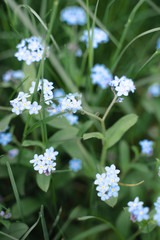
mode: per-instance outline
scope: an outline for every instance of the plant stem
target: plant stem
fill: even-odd
[[[6,107],[0,106],[0,110],[5,111],[11,111],[13,109],[10,107]]]
[[[86,110],[83,109],[82,112],[83,113],[96,119],[100,121],[103,120],[101,118],[94,114],[86,111]]]
[[[114,92],[114,97],[112,101],[106,111],[102,119],[104,122],[106,118],[112,107],[116,101],[117,97],[117,96]]]
[[[143,183],[145,181],[143,180],[135,184],[125,184],[120,182],[118,183],[120,186],[124,186],[131,187],[137,186]]]

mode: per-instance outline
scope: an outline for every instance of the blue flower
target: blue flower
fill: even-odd
[[[119,79],[116,75],[114,79],[111,83],[111,86],[115,88],[115,91],[117,91],[117,96],[123,96],[121,95],[128,96],[129,92],[131,91],[133,94],[135,90],[136,89],[134,83],[131,79],[126,78],[128,77],[123,76],[120,78]]]
[[[55,169],[56,171],[55,165],[56,167],[55,159],[56,161],[56,155],[57,157],[58,153],[56,150],[55,152],[53,147],[51,147],[47,149],[46,150],[43,156],[42,154],[40,155],[36,154],[34,155],[34,159],[30,160],[30,163],[32,163],[34,168],[34,170],[38,171],[40,175],[41,174],[43,173],[47,176],[51,174]]]
[[[18,71],[13,71],[12,76],[14,79],[23,79],[24,77],[24,72],[20,70],[16,70]]]
[[[156,83],[152,84],[148,89],[149,96],[150,95],[154,97],[159,97],[160,95],[160,84]]]
[[[153,145],[153,141],[150,141],[146,139],[143,140],[139,142],[139,143],[141,147],[141,152],[148,155],[151,155],[153,150],[152,145]]]
[[[79,57],[83,56],[82,55],[82,51],[79,47],[76,52],[76,56]]]
[[[160,226],[160,208],[157,212],[156,210],[156,214],[153,216],[153,220],[157,221],[157,225]]]
[[[71,125],[78,124],[78,119],[79,119],[77,115],[74,115],[70,113],[67,113],[64,115]]]
[[[55,89],[53,92],[54,98],[59,98],[55,100],[60,101],[62,98],[63,97],[65,96],[65,93],[63,89]]]
[[[18,149],[11,149],[11,151],[10,149],[8,153],[9,157],[13,158],[18,155],[19,151]]]
[[[107,43],[109,40],[108,35],[102,30],[96,27],[93,30],[93,40],[92,45],[93,43],[93,48],[97,48],[99,43]],[[88,31],[89,30],[85,30],[83,33],[83,34],[80,40],[83,42],[85,42],[87,47],[89,46]],[[92,38],[92,29],[90,29],[90,41]]]
[[[71,6],[66,8],[61,11],[61,21],[65,21],[68,25],[82,25],[86,24],[87,20],[86,14],[84,10],[83,9],[83,8],[75,6]]]
[[[155,208],[156,211],[160,211],[160,197],[159,196],[157,200],[154,204]]]
[[[118,197],[118,191],[120,190],[120,186],[119,188],[118,184],[113,184],[115,185],[111,185],[108,191],[108,195],[109,197],[113,196],[114,197]]]
[[[142,207],[134,211],[134,215],[136,216],[136,219],[139,223],[140,222],[143,220],[148,220],[149,218],[148,211],[149,213],[149,208],[147,207],[142,208],[144,207]]]
[[[33,62],[38,62],[42,59],[44,51],[44,45],[42,43],[42,39],[35,36],[33,36],[33,37],[21,40],[20,44],[17,45],[18,52],[15,53],[15,57],[17,57],[18,61],[25,61],[27,65],[29,65]],[[49,48],[48,46],[47,51]]]
[[[56,105],[54,102],[47,110],[49,112],[49,116],[51,116],[56,114],[61,113],[61,107]]]
[[[10,141],[11,143],[12,137],[11,133],[5,133],[1,132],[0,135],[0,144],[4,146],[6,146]]]
[[[40,109],[43,107],[41,105],[37,105],[39,104],[35,101],[30,105],[29,113],[30,115],[34,114],[38,114]]]
[[[3,73],[2,80],[5,82],[9,82],[12,78],[13,71],[11,70],[7,71],[4,75]]]
[[[98,174],[96,174],[96,180],[94,182],[95,185],[99,185],[96,188],[97,192],[98,191],[97,195],[101,198],[102,201],[108,200],[111,196],[116,197],[118,197],[118,191],[120,190],[120,186],[119,188],[118,183],[120,179],[117,175],[118,173],[119,175],[120,170],[116,169],[115,165],[113,164],[109,167],[105,167],[106,173]]]
[[[129,206],[129,207],[128,211],[134,215],[135,210],[140,209],[142,207],[143,203],[142,201],[139,201],[139,197],[137,197],[133,200],[135,201],[129,201],[127,205]]]
[[[69,168],[74,171],[76,172],[80,170],[82,168],[82,164],[81,160],[77,159],[73,159],[69,161]]]
[[[78,112],[77,111],[77,110],[81,110],[82,108],[81,103],[82,105],[82,103],[81,99],[82,95],[77,93],[71,94],[73,93],[70,93],[68,94],[62,99],[61,104],[61,111],[63,112],[67,110],[72,111],[74,113]]]
[[[91,74],[92,83],[94,84],[98,84],[101,88],[105,89],[106,88],[110,85],[110,83],[113,78],[112,79],[112,75],[109,70],[110,69],[107,69],[104,65],[96,64],[91,70],[92,73]]]

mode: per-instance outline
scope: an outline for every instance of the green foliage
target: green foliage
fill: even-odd
[[[44,174],[39,175],[41,174],[37,174],[36,176],[36,180],[37,184],[41,190],[44,190],[42,191],[47,192],[50,184],[51,176],[47,176]]]
[[[60,1],[56,0],[28,1],[5,0],[0,3],[1,12],[0,17],[1,26],[0,37],[0,60],[1,64],[0,71],[1,78],[4,73],[11,69],[15,70],[22,69],[25,75],[23,79],[12,79],[8,82],[0,81],[0,134],[9,126],[8,130],[12,135],[12,142],[6,145],[0,144],[0,171],[2,203],[0,207],[0,211],[11,212],[12,218],[6,219],[0,215],[0,240],[32,240],[36,239],[53,240],[65,239],[76,240],[104,240],[125,239],[129,240],[140,239],[160,239],[160,233],[156,223],[153,219],[155,213],[154,203],[159,195],[160,140],[159,135],[160,111],[159,112],[160,98],[149,96],[148,89],[152,83],[160,83],[159,64],[159,55],[160,51],[155,48],[159,36],[160,28],[159,22],[160,8],[157,0],[142,0],[136,1],[120,0],[104,1],[94,0]],[[82,93],[82,111],[77,112],[79,123],[72,126],[66,118],[63,112],[49,117],[47,110],[50,106],[44,103],[43,95],[36,92],[31,96],[31,102],[37,100],[42,107],[40,114],[29,115],[28,110],[18,116],[12,113],[9,101],[16,97],[19,91],[23,91],[27,93],[32,81],[36,82],[37,88],[39,80],[45,78],[54,83],[54,89],[62,88],[67,93]],[[110,87],[103,89],[92,84],[91,69],[94,64],[104,64],[112,72],[113,76],[126,76],[134,81],[136,88],[135,93],[125,97],[123,103],[118,103],[118,98]],[[34,36],[41,36],[45,44],[44,49],[49,46],[49,55],[40,62],[36,62],[30,65],[18,62],[14,55],[16,51],[16,46],[22,39]],[[113,163],[120,171],[119,175],[121,187],[117,198],[113,197],[105,201],[98,199],[94,181],[97,173],[103,174],[105,166],[110,166]],[[52,146],[59,152],[56,161],[56,171],[47,176],[43,174],[35,173],[34,168],[30,161],[37,154],[44,154],[46,149]],[[83,26],[70,26],[60,20],[60,11],[71,5],[81,6],[87,13],[87,23]],[[140,222],[132,223],[126,206],[128,201],[133,201],[137,195],[145,205],[150,206],[149,220]],[[93,28],[98,27],[108,34],[110,41],[106,44],[99,44],[98,49],[92,49],[93,36],[90,37],[88,49],[80,40],[85,29]],[[141,153],[139,141],[144,139],[154,140],[153,153],[146,155]],[[72,157],[82,160],[82,169],[78,172],[69,169],[69,161]],[[11,157],[9,150],[19,149],[17,156]],[[76,56],[77,49],[82,49],[82,57]],[[53,102],[58,105],[58,99],[54,97]],[[112,106],[113,92],[116,99]]]
[[[126,132],[127,131],[137,122],[138,118],[139,117],[135,114],[129,114],[123,117],[119,120],[111,127],[105,132],[106,146],[106,148],[110,148],[111,147],[119,141]]]

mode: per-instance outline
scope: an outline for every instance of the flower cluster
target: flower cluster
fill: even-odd
[[[2,79],[4,82],[8,82],[14,79],[18,79],[16,80],[20,79],[23,79],[24,78],[24,74],[23,71],[19,70],[16,71],[11,70],[7,71],[4,75],[3,73]]]
[[[25,61],[27,65],[29,65],[33,62],[38,62],[42,59],[44,51],[44,45],[42,43],[42,39],[40,37],[32,36],[32,37],[25,39],[21,40],[21,41],[17,46],[18,52],[15,53],[15,57],[17,57],[18,61]],[[48,46],[47,51],[49,48]]]
[[[132,80],[127,78],[128,77],[123,76],[120,78],[119,79],[116,75],[114,79],[111,83],[111,86],[114,87],[116,92],[117,92],[117,96],[123,96],[121,95],[128,96],[129,92],[131,91],[133,94],[135,90],[136,89],[133,81]]]
[[[156,83],[153,84],[148,88],[148,92],[150,96],[157,97],[159,97],[160,95],[160,84]]]
[[[8,126],[3,132],[0,132],[0,144],[4,146],[5,146],[12,141],[12,137],[11,133],[6,133],[7,129],[8,131]]]
[[[82,164],[81,160],[77,159],[73,159],[69,161],[69,168],[74,171],[76,172],[80,170],[82,168]]]
[[[153,146],[153,141],[152,141],[145,139],[139,142],[139,143],[141,147],[141,152],[148,155],[151,155],[153,151],[152,144]]]
[[[6,212],[2,210],[0,213],[0,215],[3,219],[7,219],[11,218],[12,214],[10,212],[6,211]]]
[[[95,185],[99,185],[96,188],[96,189],[98,192],[98,194],[97,194],[101,199],[103,201],[108,200],[111,196],[116,197],[118,196],[118,191],[120,190],[120,186],[119,188],[118,183],[120,179],[120,178],[116,175],[120,173],[120,170],[116,169],[115,165],[113,164],[109,167],[105,167],[106,173],[98,174],[96,174],[96,180],[94,182]]]
[[[159,196],[157,200],[154,204],[156,212],[157,213],[153,216],[153,220],[157,221],[157,225],[160,226],[160,198]]]
[[[74,103],[72,107],[72,104],[70,103],[71,111],[73,107],[73,109],[75,112],[75,106],[76,102],[75,101],[77,101],[79,105],[79,100],[76,100],[76,97],[80,98],[82,96],[78,94],[69,94],[65,96],[65,93],[63,89],[55,89],[53,92],[54,98],[58,103],[58,105],[57,105],[54,103],[49,107],[47,111],[49,112],[49,116],[50,116],[64,112],[66,112],[63,116],[68,120],[71,125],[79,123],[78,122],[78,116],[75,115],[70,112],[69,113],[67,112],[69,105],[68,106],[68,107],[64,109],[64,104],[65,98],[69,95],[69,96],[71,99],[75,98]],[[79,107],[78,111],[80,109],[80,105]],[[62,104],[63,102],[63,106]],[[75,96],[72,96],[73,95]]]
[[[92,42],[93,48],[97,48],[99,43],[106,43],[110,40],[109,39],[106,33],[102,30],[96,27],[93,30],[93,32],[91,28],[90,30],[90,40],[92,41],[92,34],[93,36],[93,42]],[[83,33],[83,34],[80,40],[83,42],[85,42],[87,47],[89,46],[88,30],[85,30]]]
[[[12,112],[16,113],[18,115],[22,113],[22,111],[26,109],[29,110],[29,114],[31,115],[34,114],[38,114],[38,111],[43,107],[39,105],[38,104],[35,100],[31,105],[31,101],[28,101],[27,98],[31,96],[27,93],[21,92],[19,92],[18,97],[13,100],[10,101],[10,105],[11,104],[13,108],[12,107]]]
[[[45,103],[48,105],[52,103],[54,103],[50,100],[53,99],[53,94],[52,90],[54,89],[53,84],[53,82],[50,82],[46,79],[40,79],[39,82],[38,86],[37,91],[41,90],[42,92],[42,82],[43,84],[43,94]],[[32,95],[34,92],[34,90],[36,83],[35,81],[32,81],[32,85],[29,89],[29,91]]]
[[[143,207],[143,204],[145,204],[141,201],[139,201],[139,197],[136,197],[132,203],[132,201],[128,202],[129,209],[128,210],[131,214],[131,219],[134,223],[136,221],[141,222],[143,220],[148,220],[149,218],[148,211],[149,213],[149,208],[147,207]]]
[[[100,87],[104,89],[108,87],[110,84],[112,80],[112,75],[109,70],[110,69],[107,69],[104,65],[96,64],[91,70],[92,73],[91,74],[92,83],[94,84],[98,84]]]
[[[83,9],[83,8],[75,6],[71,6],[66,8],[61,11],[61,21],[63,21],[67,23],[69,25],[82,25],[86,24],[87,20],[86,14],[84,10]]]
[[[44,155],[41,154],[41,155],[36,154],[34,155],[34,159],[30,160],[30,163],[33,163],[34,169],[35,170],[39,172],[39,174],[45,173],[43,174],[47,175],[50,175],[52,171],[53,171],[57,168],[55,168],[56,164],[54,161],[56,160],[56,156],[58,155],[58,151],[54,151],[54,149],[55,148],[51,147],[45,151]]]
[[[74,94],[70,93],[68,94],[62,99],[61,106],[61,111],[63,112],[67,110],[71,111],[71,112],[75,113],[78,111],[76,110],[81,110],[82,108],[81,103],[82,105],[81,96],[82,98],[81,94],[75,93]]]

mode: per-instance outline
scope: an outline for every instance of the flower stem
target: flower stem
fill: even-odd
[[[101,121],[101,118],[94,114],[86,111],[86,110],[83,109],[81,112],[96,119],[100,121]]]
[[[124,186],[131,187],[137,186],[143,183],[145,181],[143,180],[135,184],[125,184],[120,182],[118,183],[120,186]]]
[[[106,118],[112,107],[116,101],[117,100],[117,96],[114,92],[114,97],[112,101],[106,111],[102,119],[104,122]]]

